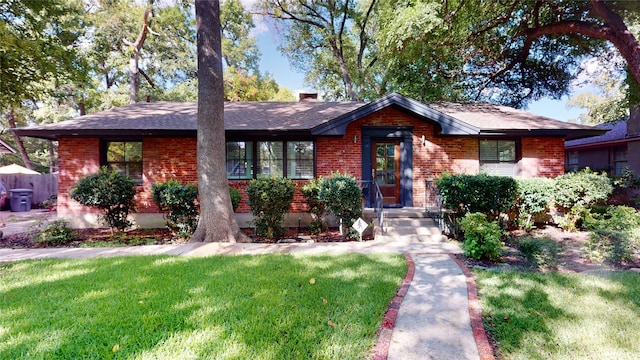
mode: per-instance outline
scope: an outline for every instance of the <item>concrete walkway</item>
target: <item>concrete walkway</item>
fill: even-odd
[[[449,254],[461,253],[461,249],[455,244],[446,242],[422,243],[383,241],[377,241],[334,243],[301,243],[289,244],[219,243],[171,245],[156,245],[114,248],[58,248],[36,249],[0,249],[0,262],[48,258],[81,258],[138,255],[166,255],[199,256],[280,253],[319,254],[337,254],[350,252],[369,253],[403,253],[408,258],[410,265],[405,284],[388,308],[373,359],[493,359],[489,346],[484,335],[481,321],[470,319],[470,310],[476,308],[475,295],[471,298],[467,285],[469,279]]]

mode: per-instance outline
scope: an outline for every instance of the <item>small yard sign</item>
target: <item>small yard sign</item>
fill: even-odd
[[[359,233],[360,237],[360,241],[362,241],[362,233],[365,231],[368,226],[368,224],[362,218],[358,218],[355,222],[352,227]]]

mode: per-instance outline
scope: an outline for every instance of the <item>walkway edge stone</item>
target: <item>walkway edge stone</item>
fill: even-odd
[[[478,296],[477,285],[471,271],[460,261],[452,254],[448,254],[458,265],[460,267],[466,278],[469,307],[469,313],[471,322],[471,326],[481,360],[496,360],[493,354],[493,350],[488,340],[482,319],[480,302]]]
[[[408,265],[407,272],[394,297],[390,302],[387,311],[384,316],[381,327],[379,331],[378,338],[374,347],[372,358],[374,360],[386,360],[388,357],[388,352],[393,330],[400,306],[409,289],[415,273],[415,265],[412,259],[408,253],[403,253]]]

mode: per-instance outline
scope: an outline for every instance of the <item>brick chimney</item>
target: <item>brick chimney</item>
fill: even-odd
[[[305,93],[301,92],[300,94],[299,92],[299,102],[310,102],[317,101],[318,99],[318,93]]]

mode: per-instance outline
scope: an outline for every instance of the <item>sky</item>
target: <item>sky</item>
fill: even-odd
[[[304,85],[304,74],[298,72],[290,66],[288,59],[281,54],[277,49],[279,42],[277,35],[270,27],[267,23],[258,17],[254,15],[254,22],[256,26],[252,34],[257,37],[257,42],[261,52],[261,58],[259,66],[262,73],[267,72],[271,74],[279,85],[284,86],[293,91],[315,92],[315,89],[309,87]],[[586,110],[573,108],[570,109],[566,107],[567,98],[566,96],[559,100],[554,100],[550,98],[541,99],[530,104],[526,111],[539,115],[563,121],[578,119],[581,113]],[[250,8],[256,0],[242,0],[246,8]]]

